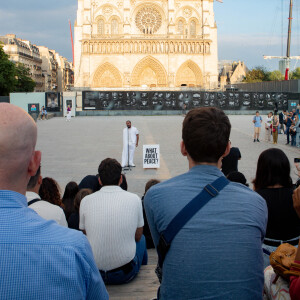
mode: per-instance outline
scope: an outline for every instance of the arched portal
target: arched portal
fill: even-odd
[[[118,87],[122,87],[122,77],[118,69],[110,63],[106,62],[98,67],[95,73],[94,73],[92,85],[93,88],[106,87],[111,88]]]
[[[203,84],[203,76],[201,70],[197,64],[190,60],[187,61],[181,65],[176,74],[176,86],[179,87],[183,85],[184,84],[187,86],[194,86],[201,87]]]
[[[165,70],[163,66],[159,61],[154,58],[150,56],[147,56],[139,62],[137,64],[134,68],[132,73],[131,80],[131,86],[141,86],[143,85],[154,86],[154,84],[159,87],[166,87],[167,85],[167,75]]]

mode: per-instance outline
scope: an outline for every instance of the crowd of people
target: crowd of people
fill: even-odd
[[[134,279],[148,261],[147,249],[156,247],[158,255],[156,273],[161,281],[157,299],[261,299],[268,294],[264,278],[264,269],[270,264],[268,255],[284,242],[299,245],[300,227],[300,189],[290,176],[291,168],[288,158],[282,150],[271,147],[260,154],[252,190],[245,177],[238,169],[238,161],[243,158],[239,149],[232,146],[230,140],[231,124],[224,112],[216,108],[203,108],[191,110],[184,118],[182,129],[181,154],[187,157],[189,169],[186,173],[162,182],[153,178],[147,182],[142,199],[130,192],[121,164],[113,158],[106,158],[99,164],[97,175],[86,175],[79,184],[72,181],[67,184],[62,196],[58,183],[52,178],[42,176],[41,153],[35,150],[37,135],[36,123],[23,111],[14,105],[0,103],[0,225],[2,229],[0,233],[0,270],[3,275],[0,284],[1,298],[10,299],[109,299],[105,285],[128,283]],[[300,299],[300,247],[293,266],[295,275],[291,276],[290,294],[292,300]],[[278,121],[269,114],[266,124],[273,124]],[[255,126],[263,121],[258,113],[254,120]],[[300,164],[295,164],[300,179]],[[259,142],[259,130],[254,138]]]
[[[264,123],[265,131],[265,142],[271,142],[271,137],[274,145],[278,143],[278,134],[286,134],[286,145],[291,144],[289,145],[294,146],[300,148],[300,105],[298,105],[297,109],[293,109],[289,112],[284,110],[277,115],[277,112],[269,112],[266,118]],[[258,110],[253,118],[254,128],[254,142],[260,142],[259,138],[263,121],[263,119],[260,115]]]

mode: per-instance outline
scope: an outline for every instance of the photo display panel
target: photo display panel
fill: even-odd
[[[47,111],[52,112],[59,112],[60,110],[61,103],[60,100],[60,93],[54,92],[46,92],[45,95],[45,106]]]
[[[226,110],[272,110],[276,109],[280,110],[288,108],[288,99],[295,98],[299,99],[300,94],[281,93],[251,92],[232,91],[220,92],[190,91],[82,91],[83,110],[188,110],[199,107],[217,107]]]

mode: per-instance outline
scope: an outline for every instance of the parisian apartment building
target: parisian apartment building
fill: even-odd
[[[29,69],[30,76],[36,83],[35,92],[47,92],[52,91],[61,92],[70,90],[73,87],[74,77],[73,65],[65,58],[60,55],[54,50],[52,50],[44,46],[38,46],[33,44],[29,41],[18,38],[13,34],[8,34],[4,36],[0,36],[0,42],[3,46],[5,53],[9,55],[9,59],[16,64],[20,63]]]

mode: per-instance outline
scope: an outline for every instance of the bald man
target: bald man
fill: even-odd
[[[30,177],[35,175],[40,165],[41,153],[35,150],[37,135],[37,128],[32,118],[23,110],[13,105],[5,103],[0,103],[0,232],[0,273],[2,274],[0,284],[0,294],[2,299],[79,299],[108,299],[108,295],[94,260],[91,248],[85,236],[81,233],[59,226],[56,222],[44,220],[33,210],[28,208],[25,196],[26,188]]]

